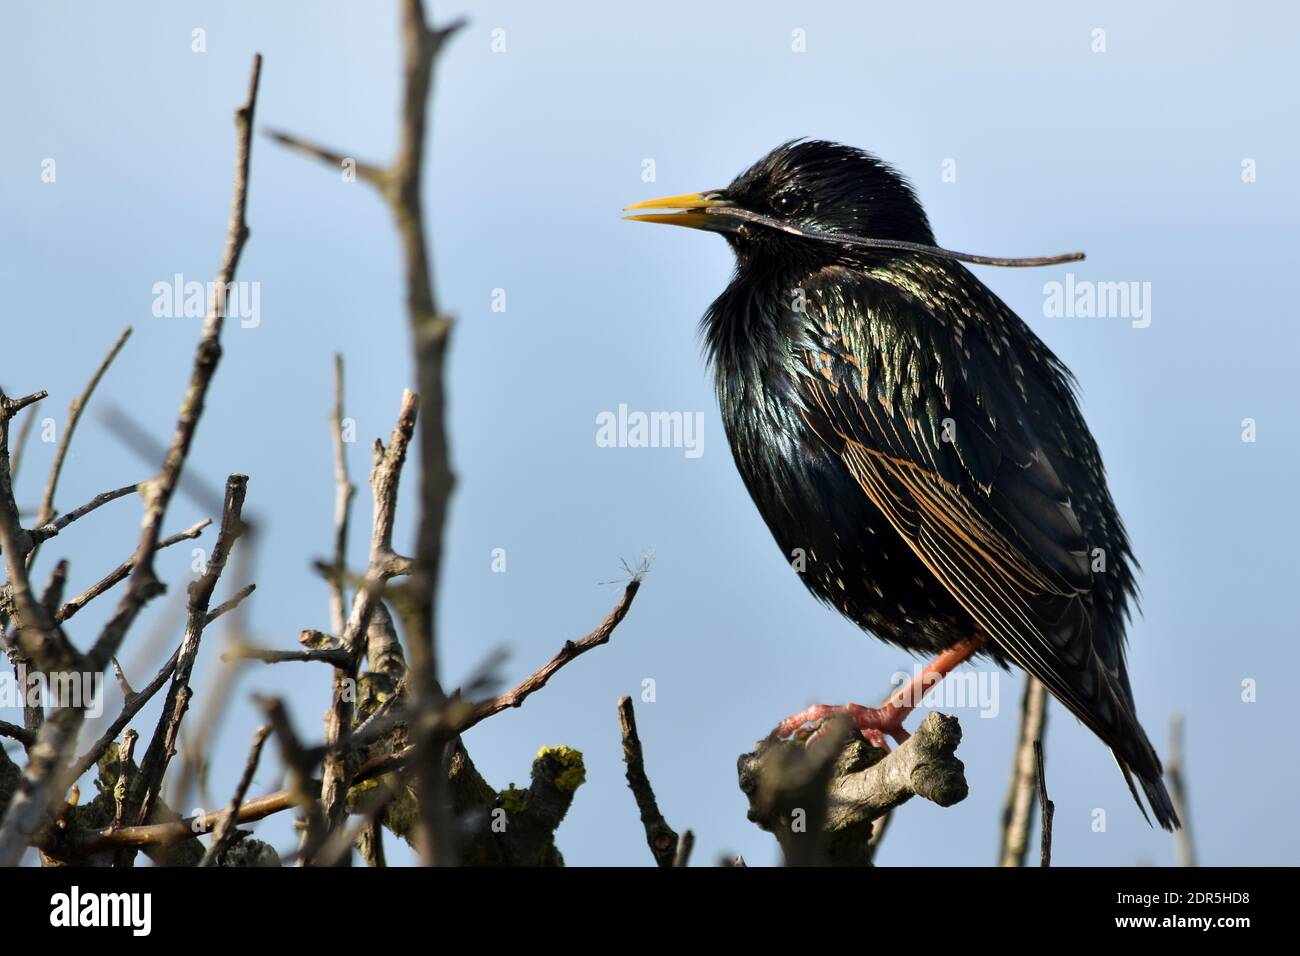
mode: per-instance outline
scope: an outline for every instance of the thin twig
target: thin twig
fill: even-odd
[[[97,509],[103,505],[137,491],[139,484],[131,484],[97,495],[84,505],[62,515],[56,520],[40,523],[30,531],[35,545],[56,536],[71,523]],[[28,557],[28,566],[30,567],[37,548],[34,546]]]
[[[18,476],[23,455],[26,447],[34,424],[38,416],[40,402],[38,401],[29,406],[18,433],[17,438],[11,450],[11,481],[17,482]]]
[[[226,815],[222,818],[200,863],[200,867],[213,867],[234,842],[236,834],[236,820],[259,763],[263,746],[272,729],[271,725],[262,725],[254,734],[253,740],[243,773],[237,786]]]
[[[125,593],[84,661],[86,670],[101,672],[117,654],[128,630],[146,603],[164,590],[154,571],[153,556],[158,547],[162,522],[186,461],[221,352],[220,337],[228,304],[224,291],[230,288],[249,232],[246,217],[252,127],[262,60],[255,54],[246,101],[235,113],[237,132],[236,169],[230,221],[222,259],[187,389],[170,447],[158,477],[141,485],[146,502],[139,543]],[[64,761],[85,719],[84,708],[57,708],[52,718],[44,724],[0,827],[0,867],[15,866],[38,831],[52,801],[58,798],[71,781],[65,777]],[[14,578],[11,531],[4,501],[0,500],[0,532],[3,536],[15,605],[24,615],[30,611],[30,595],[22,593],[27,580]],[[12,498],[6,449],[0,492],[0,499]],[[48,638],[52,628],[39,619],[35,628]],[[7,415],[0,415],[6,423],[3,445],[7,448]]]
[[[175,669],[161,716],[142,760],[136,817],[137,825],[148,822],[171,757],[175,752],[176,741],[191,693],[189,682],[207,621],[211,597],[224,570],[232,548],[243,532],[242,510],[247,490],[247,476],[235,474],[228,477],[220,527],[214,547],[203,574],[189,586],[186,630],[177,657]]]
[[[259,648],[248,645],[242,645],[222,654],[222,661],[248,660],[269,663],[296,662],[316,662],[329,663],[336,667],[347,667],[351,660],[351,656],[340,648],[331,648],[309,649],[298,651],[283,651]]]
[[[673,867],[679,844],[678,834],[669,826],[658,807],[654,792],[645,770],[643,752],[636,725],[632,699],[626,696],[619,700],[618,709],[627,781],[637,803],[648,845],[658,867]]]
[[[22,744],[24,748],[28,748],[36,741],[36,734],[24,727],[16,725],[6,721],[0,720],[0,736],[8,737],[17,741]]]
[[[1052,829],[1054,812],[1054,803],[1049,799],[1045,775],[1045,765],[1041,740],[1034,740],[1033,748],[1037,769],[1038,796],[1041,809],[1041,832],[1040,867],[1051,867],[1051,858]]]
[[[402,717],[411,724],[419,724],[420,735],[450,739],[512,704],[503,698],[517,697],[519,703],[538,688],[560,667],[574,659],[581,651],[567,655],[562,651],[563,662],[550,661],[508,695],[496,699],[485,711],[466,703],[453,701],[451,706],[421,717],[418,711],[399,711],[380,720],[382,708],[348,738],[348,747],[321,748],[320,754],[341,750],[361,751],[379,737],[395,718]],[[88,852],[126,845],[139,847],[185,839],[211,831],[222,819],[226,811],[189,817],[181,821],[123,828],[118,832],[84,831],[73,840]],[[311,793],[319,788],[313,783],[299,781],[294,786],[245,802],[237,815],[237,823],[253,822],[300,804],[302,792]],[[410,745],[394,753],[377,755],[365,761],[350,778],[352,787],[405,767],[417,758],[417,746]],[[629,583],[618,605],[598,628],[576,644],[589,644],[585,649],[608,640],[609,635],[626,614],[640,583],[639,576]],[[311,760],[313,752],[299,746],[298,760]],[[525,693],[520,692],[526,685],[531,688]]]
[[[1184,721],[1182,715],[1173,715],[1170,724],[1170,742],[1168,764],[1166,771],[1171,798],[1177,817],[1181,822],[1181,826],[1174,834],[1177,864],[1181,867],[1197,867],[1197,858],[1192,834],[1189,807],[1187,802],[1184,741]]]
[[[330,835],[342,825],[346,816],[346,797],[352,782],[345,744],[351,731],[355,707],[355,689],[361,657],[365,649],[365,636],[376,604],[375,587],[385,585],[392,575],[393,537],[400,478],[417,421],[418,397],[408,390],[403,395],[401,408],[387,448],[377,440],[374,449],[374,464],[371,474],[373,509],[371,548],[365,586],[358,588],[347,620],[339,635],[341,648],[346,656],[344,663],[334,669],[332,704],[326,715],[326,743],[330,750],[325,762],[321,795],[327,830]]]
[[[256,590],[256,584],[250,583],[238,591],[232,597],[215,608],[207,612],[204,621],[205,628],[224,615],[238,607],[242,602]]]
[[[127,578],[134,566],[135,560],[134,556],[125,561],[103,578],[86,590],[63,605],[55,616],[56,620],[61,623],[69,619],[92,600]],[[212,523],[211,519],[204,519],[189,528],[162,540],[158,544],[156,550],[161,550],[186,540],[193,540],[200,536],[203,530]]]
[[[21,409],[45,396],[44,391],[15,400],[10,399],[0,389],[0,542],[7,574],[6,588],[17,622],[15,638],[22,657],[32,662],[42,672],[81,670],[81,656],[43,604],[34,595],[28,572],[27,558],[33,546],[33,536],[22,527],[12,486],[9,453],[9,433],[11,420]],[[25,795],[21,788],[10,805],[10,813],[24,802]],[[0,863],[4,860],[4,838],[0,834]]]
[[[675,868],[684,868],[688,866],[690,858],[694,845],[694,833],[690,830],[686,830],[681,836],[673,861],[671,865]]]
[[[38,527],[46,524],[55,517],[54,500],[62,470],[72,438],[86,406],[99,383],[131,335],[133,330],[129,325],[119,336],[92,376],[82,393],[70,402],[68,419],[59,441],[35,523]],[[39,549],[40,539],[29,557],[29,567]]]
[[[344,361],[341,353],[334,356],[334,373],[335,379],[334,404],[331,416],[331,431],[333,440],[336,490],[334,522],[335,528],[334,566],[341,575],[346,566],[346,562],[351,506],[356,489],[348,474],[343,418],[344,412]],[[341,577],[337,576],[329,582],[331,622],[335,634],[342,634],[345,624],[346,591]]]
[[[237,135],[236,168],[231,215],[221,265],[216,278],[189,383],[170,446],[159,476],[142,486],[146,499],[143,527],[126,593],[91,651],[90,661],[101,668],[116,654],[127,630],[145,604],[162,590],[154,572],[153,557],[160,535],[161,525],[187,459],[222,351],[220,341],[228,307],[225,290],[231,287],[249,232],[246,220],[252,130],[262,62],[261,55],[255,53],[246,101],[235,112]]]
[[[287,792],[291,803],[300,809],[306,822],[299,862],[310,861],[327,836],[325,819],[317,799],[317,787],[311,777],[312,761],[294,730],[282,699],[257,697],[257,702],[264,711],[275,732],[283,761],[289,772],[291,785]],[[230,816],[240,817],[238,812]]]
[[[156,694],[170,678],[176,665],[178,651],[173,653],[148,684],[138,692],[132,694],[125,699],[122,710],[96,742],[85,754],[74,762],[70,775],[73,779],[77,779],[98,761],[116,739],[117,735]]]
[[[1006,867],[1024,867],[1029,845],[1029,833],[1037,794],[1034,744],[1044,736],[1048,701],[1045,686],[1034,677],[1028,675],[1022,699],[1019,734],[1008,792],[1003,806],[1000,865]]]
[[[638,573],[628,583],[618,603],[597,628],[578,641],[568,641],[552,659],[509,691],[475,706],[470,717],[461,729],[465,730],[505,709],[521,706],[528,696],[541,689],[556,672],[589,650],[608,642],[613,632],[628,612],[642,582],[642,576]]]
[[[113,829],[119,829],[123,826],[127,795],[132,775],[135,769],[133,761],[134,748],[138,738],[138,732],[129,729],[124,735],[122,744],[119,750],[119,776],[113,792],[114,800],[114,809]]]

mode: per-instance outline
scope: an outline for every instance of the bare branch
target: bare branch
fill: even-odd
[[[435,620],[442,555],[442,538],[454,483],[445,424],[444,360],[452,320],[440,311],[436,302],[422,202],[422,174],[426,137],[427,110],[435,63],[445,41],[464,24],[460,21],[432,30],[426,23],[421,0],[402,0],[403,95],[398,145],[391,167],[381,170],[371,166],[357,166],[362,178],[377,186],[387,200],[398,231],[404,260],[408,314],[420,397],[420,487],[416,550],[403,600],[395,607],[402,614],[410,646],[412,694],[415,706],[422,711],[440,706],[445,699],[438,680]],[[417,781],[421,804],[420,852],[424,863],[450,863],[454,858],[444,812],[446,783],[438,769],[443,764],[444,740],[417,741],[427,751],[417,762]],[[274,133],[276,140],[329,163],[340,163],[346,157],[287,134]]]

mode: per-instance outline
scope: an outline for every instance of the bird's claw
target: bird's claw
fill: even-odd
[[[871,745],[888,753],[891,749],[886,737],[892,737],[901,744],[910,736],[901,723],[910,710],[887,704],[877,709],[851,703],[839,706],[815,705],[780,722],[769,736],[774,740],[800,739],[807,747],[820,737],[835,717],[846,718]]]

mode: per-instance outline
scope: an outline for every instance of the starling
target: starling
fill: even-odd
[[[639,203],[627,208],[673,210],[628,218],[721,232],[735,253],[732,282],[706,312],[701,328],[732,453],[747,489],[787,560],[801,561],[803,582],[814,595],[875,636],[911,652],[937,656],[918,678],[877,707],[818,705],[781,722],[781,736],[835,713],[845,714],[869,739],[907,738],[901,722],[925,690],[973,654],[1031,673],[1111,749],[1140,809],[1134,776],[1162,827],[1179,826],[1157,754],[1138,721],[1125,661],[1125,637],[1137,563],[1106,483],[1101,456],[1077,405],[1071,372],[1016,314],[960,263],[1039,265],[1082,256],[1014,260],[965,255],[939,248],[917,195],[899,173],[865,151],[829,142],[798,140],[776,148],[723,189]]]

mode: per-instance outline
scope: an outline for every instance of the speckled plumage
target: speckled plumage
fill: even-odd
[[[802,238],[749,221],[717,226],[737,253],[736,275],[702,320],[702,329],[731,448],[745,484],[788,561],[804,556],[802,578],[812,593],[876,636],[915,652],[936,653],[974,635],[987,636],[986,653],[1000,663],[1014,662],[1036,676],[1111,748],[1126,776],[1136,775],[1161,825],[1177,825],[1157,756],[1137,720],[1124,655],[1125,627],[1136,590],[1130,544],[1106,484],[1100,454],[1075,401],[1070,373],[1028,326],[961,264],[935,256],[857,248],[825,241],[827,233],[935,244],[923,209],[902,177],[867,153],[829,143],[804,141],[781,146],[713,197],[731,205],[819,233],[821,239]]]

